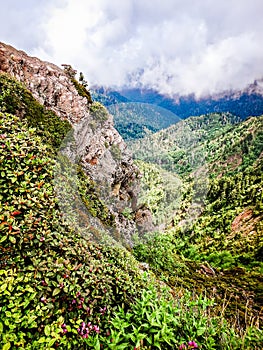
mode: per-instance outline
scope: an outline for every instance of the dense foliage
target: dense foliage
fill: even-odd
[[[167,227],[165,233],[157,233],[145,238],[145,242],[138,241],[134,248],[134,254],[139,260],[148,262],[155,273],[174,286],[191,284],[200,290],[204,289],[212,295],[214,294],[220,307],[225,299],[229,300],[227,314],[236,323],[236,310],[239,310],[239,322],[243,323],[248,314],[262,322],[260,311],[263,301],[262,258],[263,206],[262,187],[263,183],[262,170],[262,153],[263,117],[251,118],[239,124],[232,115],[217,114],[191,118],[157,134],[132,144],[136,157],[151,163],[137,162],[143,174],[141,201],[148,203],[157,224],[166,223]],[[170,170],[170,178],[177,178],[180,190],[166,186],[167,170]],[[166,216],[160,209],[166,205]],[[142,151],[140,147],[144,143],[147,149]]]

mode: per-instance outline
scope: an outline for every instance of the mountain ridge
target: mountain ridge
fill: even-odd
[[[153,104],[168,109],[182,119],[197,115],[220,112],[230,112],[244,119],[250,116],[263,115],[263,94],[262,79],[258,79],[241,90],[231,90],[207,96],[196,98],[194,94],[186,96],[182,96],[178,95],[174,97],[163,95],[156,91],[149,89],[141,89],[135,88],[131,89],[125,88],[115,91],[114,89],[96,88],[90,90],[95,100],[102,101],[107,106],[112,104],[116,104],[120,102],[136,102]],[[121,100],[126,98],[126,101]]]

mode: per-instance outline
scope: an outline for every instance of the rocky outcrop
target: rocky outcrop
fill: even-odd
[[[78,92],[73,80],[66,71],[53,64],[42,61],[35,57],[30,57],[24,51],[19,51],[8,45],[0,43],[0,71],[7,73],[24,84],[36,99],[47,108],[53,111],[62,119],[67,119],[74,127],[75,150],[71,157],[75,162],[77,157],[84,170],[101,190],[101,195],[116,218],[116,226],[118,231],[129,237],[136,227],[135,221],[129,221],[123,217],[121,213],[125,208],[129,207],[136,212],[136,199],[138,191],[138,171],[126,149],[126,145],[121,137],[114,127],[112,118],[104,107],[97,103],[91,104],[89,100]],[[67,145],[68,150],[72,149],[71,145]]]

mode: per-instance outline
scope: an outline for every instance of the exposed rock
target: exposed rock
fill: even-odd
[[[233,221],[231,225],[231,231],[234,233],[240,233],[243,235],[252,235],[256,234],[256,229],[255,227],[257,223],[261,220],[261,216],[255,217],[253,211],[250,209],[246,209],[236,217]]]
[[[66,119],[74,126],[74,136],[76,143],[74,153],[71,145],[67,145],[67,152],[73,162],[80,161],[84,170],[101,189],[101,195],[116,218],[116,229],[128,238],[136,229],[135,221],[128,220],[120,214],[125,207],[131,207],[136,211],[138,188],[138,181],[139,169],[133,164],[131,156],[127,152],[126,145],[114,126],[112,116],[108,114],[107,110],[95,103],[91,106],[86,97],[80,96],[72,80],[67,72],[55,65],[27,55],[24,51],[19,51],[8,45],[0,43],[0,71],[5,72],[24,84],[36,99],[47,108],[53,111],[62,119]],[[143,227],[143,221],[137,219],[139,226]],[[148,217],[146,225],[150,226]]]

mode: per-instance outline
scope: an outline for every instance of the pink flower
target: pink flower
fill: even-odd
[[[44,303],[48,302],[47,301],[45,297],[43,297],[45,296],[41,297],[40,301]]]
[[[99,331],[100,333],[99,326],[94,325],[93,329],[98,335]]]
[[[40,239],[41,242],[45,241],[45,237],[44,239],[43,235]]]
[[[194,348],[198,348],[198,347],[197,343],[193,341],[189,341],[188,344],[190,347],[196,349]]]
[[[179,346],[179,350],[181,350],[186,349],[186,345],[184,344],[182,344]]]

